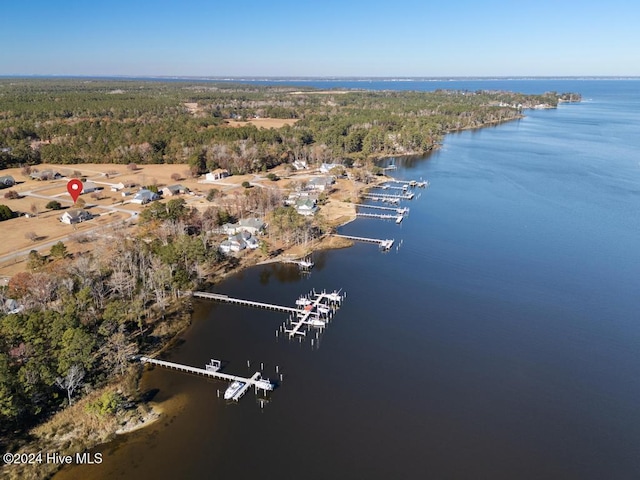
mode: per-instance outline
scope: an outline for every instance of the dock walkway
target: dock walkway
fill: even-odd
[[[261,308],[288,313],[297,312],[298,310],[292,307],[278,305],[241,299],[230,297],[226,295],[207,292],[196,291],[192,293],[194,297],[204,298],[221,302],[248,306],[257,308]]]
[[[363,204],[353,204],[357,207],[375,209],[387,211],[392,211],[397,213],[398,214],[404,214],[409,212],[409,209],[405,207],[399,208],[401,207],[388,207],[375,205]]]
[[[394,239],[381,239],[362,237],[352,236],[350,235],[334,234],[335,236],[351,240],[369,243],[373,243],[377,244],[384,250],[388,250],[392,247],[394,243]]]
[[[301,311],[299,309],[296,319],[292,321],[292,327],[289,329],[285,328],[284,332],[288,334],[290,339],[296,335],[306,336],[306,332],[301,330],[303,326],[313,324],[309,319],[311,316],[320,317],[319,306],[322,305],[327,306],[332,303],[334,304],[341,303],[343,297],[338,292],[324,293],[314,293],[315,299]]]
[[[274,384],[270,380],[262,378],[261,372],[256,372],[249,378],[223,373],[215,369],[204,369],[180,364],[151,358],[145,356],[141,356],[137,358],[140,362],[155,365],[188,373],[207,376],[213,378],[231,382],[238,381],[246,384],[234,395],[233,400],[237,400],[243,396],[249,388],[253,386],[256,390],[271,391],[274,389]]]

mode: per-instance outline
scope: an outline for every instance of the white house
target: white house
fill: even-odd
[[[224,169],[217,169],[211,172],[210,172],[205,175],[205,179],[208,181],[215,181],[223,179],[229,176],[229,174],[228,170]]]
[[[111,186],[110,188],[111,192],[117,192],[122,190],[126,188],[124,184],[125,183],[120,182],[120,183],[112,185]]]
[[[326,176],[324,177],[316,177],[312,178],[308,181],[306,186],[307,190],[318,192],[323,192],[331,189],[331,185],[335,184],[335,178]]]
[[[89,220],[93,217],[91,213],[85,210],[79,209],[75,210],[67,210],[60,218],[60,222],[71,225],[72,224],[80,223],[84,221]]]
[[[330,172],[333,168],[339,167],[343,166],[341,164],[331,163],[322,163],[320,167],[320,172],[325,174]]]
[[[292,163],[295,170],[300,171],[298,170],[303,170],[308,168],[307,162],[302,160],[297,160]]]
[[[309,216],[313,215],[317,212],[318,208],[314,200],[309,198],[304,199],[300,198],[296,203],[295,208],[297,212],[302,215]]]
[[[239,235],[234,235],[236,236],[231,236],[226,240],[221,243],[219,249],[222,253],[239,252],[247,247],[247,245],[243,238]]]
[[[133,199],[130,202],[140,204],[145,204],[155,200],[159,199],[158,194],[147,189],[142,189],[137,192]]]

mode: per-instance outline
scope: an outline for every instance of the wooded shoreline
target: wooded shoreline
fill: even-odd
[[[193,175],[215,168],[229,167],[236,174],[263,171],[299,160],[315,163],[332,160],[343,162],[346,172],[361,172],[359,191],[383,179],[370,159],[421,154],[438,147],[444,133],[494,125],[522,117],[522,102],[509,107],[485,103],[525,100],[525,105],[542,105],[562,97],[480,93],[471,95],[440,91],[434,98],[414,92],[404,95],[364,92],[326,94],[291,104],[284,100],[290,92],[275,91],[240,87],[181,86],[176,90],[168,89],[171,102],[154,103],[157,91],[150,87],[149,97],[130,96],[126,100],[141,103],[137,111],[123,102],[112,110],[92,110],[107,100],[118,96],[121,83],[107,85],[110,91],[81,90],[91,98],[72,110],[55,106],[56,98],[62,98],[63,105],[74,98],[72,85],[54,82],[54,93],[37,83],[28,85],[21,95],[43,95],[53,107],[29,110],[16,100],[0,113],[0,169],[17,164],[64,163],[71,159],[94,159],[97,132],[102,129],[116,136],[130,132],[129,144],[101,148],[113,161],[146,163],[187,161]],[[225,264],[198,236],[185,235],[176,225],[204,221],[176,203],[177,213],[166,207],[165,218],[149,219],[135,240],[119,234],[91,257],[100,264],[91,267],[81,258],[41,265],[11,291],[33,296],[34,287],[45,285],[53,295],[42,295],[30,309],[18,315],[0,317],[2,366],[1,388],[17,396],[0,413],[15,429],[24,419],[25,409],[20,402],[33,398],[33,392],[46,393],[53,398],[33,402],[31,415],[61,406],[55,383],[71,366],[82,364],[91,375],[92,393],[56,415],[50,426],[36,427],[21,447],[23,452],[49,448],[72,454],[110,440],[127,417],[152,419],[137,388],[141,368],[107,361],[107,354],[130,355],[132,342],[147,352],[159,352],[169,347],[188,328],[189,319],[183,315],[189,300],[178,292],[197,286],[204,289],[264,258],[257,253]],[[253,126],[227,128],[224,119],[255,116],[260,108],[285,116],[294,114],[299,116],[297,124],[265,132]],[[327,217],[325,229],[293,219],[287,228],[301,229],[304,234],[320,228],[311,238],[327,239],[336,219]],[[15,478],[41,478],[53,472],[32,468],[8,468],[7,472]],[[288,251],[300,256],[321,248],[338,248],[349,243],[311,243],[302,248],[295,245]],[[182,112],[179,105],[187,99],[203,105],[202,112]],[[6,431],[2,450],[18,448],[12,431]],[[174,139],[162,136],[171,120],[180,125]],[[424,97],[439,104],[421,116],[415,106],[426,108]],[[368,117],[378,102],[393,109]],[[71,435],[81,410],[87,423]],[[176,229],[164,237],[157,235],[163,225]],[[183,129],[192,127],[199,133],[190,139]],[[446,122],[437,110],[447,105]],[[459,102],[472,97],[466,111]],[[437,117],[442,123],[415,121]],[[371,109],[354,110],[360,101]],[[101,430],[98,436],[87,435],[87,426],[93,432]],[[37,327],[25,331],[20,322]],[[132,125],[141,125],[135,133],[128,128]],[[199,268],[207,265],[206,276]],[[163,118],[168,111],[176,115]],[[43,345],[33,347],[40,338]],[[232,99],[239,93],[243,100]],[[109,382],[115,375],[119,382]]]

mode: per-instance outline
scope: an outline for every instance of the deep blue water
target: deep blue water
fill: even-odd
[[[640,477],[640,294],[640,134],[640,80],[487,80],[442,82],[455,89],[499,88],[535,93],[551,90],[581,92],[585,102],[561,105],[556,111],[528,111],[524,120],[447,136],[442,149],[424,158],[396,159],[398,178],[428,178],[432,186],[406,205],[412,210],[401,226],[376,220],[358,220],[342,229],[347,233],[402,240],[401,247],[383,255],[371,244],[316,254],[317,267],[308,279],[288,267],[255,267],[225,281],[216,291],[288,305],[311,288],[345,288],[348,299],[321,339],[320,348],[274,338],[284,315],[204,302],[197,303],[193,326],[168,359],[199,366],[212,357],[228,359],[230,372],[247,373],[247,358],[271,375],[278,364],[286,376],[263,410],[249,394],[237,405],[227,405],[215,396],[224,385],[157,369],[145,375],[144,388],[158,388],[157,402],[185,399],[163,422],[99,449],[106,460],[100,469],[75,469],[66,474],[108,478],[288,478],[580,479],[631,479]],[[358,88],[444,88],[436,82],[358,82]],[[331,87],[354,86],[335,81]]]

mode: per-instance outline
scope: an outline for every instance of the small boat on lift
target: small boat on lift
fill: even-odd
[[[226,390],[224,394],[224,399],[226,400],[235,399],[235,397],[241,390],[245,385],[245,383],[240,381],[233,381],[229,387]]]

